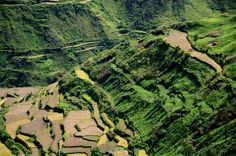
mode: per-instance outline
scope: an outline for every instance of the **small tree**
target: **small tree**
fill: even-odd
[[[91,151],[91,156],[103,156],[103,155],[99,150],[97,147],[95,149],[94,147]]]

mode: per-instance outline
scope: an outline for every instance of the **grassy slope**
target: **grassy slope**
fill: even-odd
[[[101,110],[106,112],[116,120],[116,117],[128,118],[130,125],[139,132],[139,137],[135,139],[130,139],[130,149],[133,149],[146,147],[150,154],[157,155],[187,155],[191,154],[208,155],[232,155],[235,151],[235,129],[236,123],[235,116],[236,102],[235,104],[236,87],[236,83],[234,79],[225,77],[228,71],[223,71],[223,74],[218,74],[209,66],[201,62],[178,50],[171,48],[161,41],[161,36],[148,35],[148,36],[139,41],[133,40],[124,43],[109,50],[102,52],[98,56],[91,58],[82,65],[82,68],[87,71],[93,80],[99,83],[102,88],[79,87],[71,77],[66,76],[61,83],[64,92],[86,92],[100,103]],[[223,55],[230,55],[226,51]]]
[[[236,77],[235,73],[236,65],[235,61],[236,53],[235,46],[236,48],[236,30],[235,32],[236,26],[235,27],[236,21],[236,17],[234,13],[230,12],[214,18],[199,21],[193,28],[188,31],[190,36],[189,38],[192,43],[195,47],[201,51],[205,51],[210,55],[213,57],[223,66],[226,76],[230,77],[235,79]],[[217,45],[211,47],[208,43],[215,42]]]
[[[195,19],[212,15],[211,9],[207,6],[207,2],[203,0],[197,2],[193,1],[167,1],[169,2],[147,0],[149,1],[135,1],[127,0],[117,1],[111,0],[103,1],[95,0],[85,4],[80,4],[80,0],[71,1],[65,0],[56,5],[40,3],[36,4],[33,0],[26,4],[19,4],[0,5],[1,10],[0,15],[0,50],[3,55],[1,58],[1,68],[0,72],[1,86],[9,86],[40,85],[44,85],[58,79],[60,74],[72,67],[82,62],[92,55],[100,50],[100,47],[89,52],[77,52],[84,49],[75,50],[71,49],[67,50],[60,50],[63,46],[71,45],[94,40],[101,40],[103,45],[108,46],[112,44],[108,39],[115,41],[126,40],[138,37],[144,33],[133,29],[139,29],[150,30],[150,28],[157,27],[161,25],[169,25],[176,22]],[[25,57],[28,55],[41,55],[43,54],[52,54],[47,59],[37,58],[29,60],[16,57],[18,55]],[[1,50],[13,50],[13,53],[6,51]],[[91,47],[83,47],[88,49]]]
[[[103,30],[97,18],[91,14],[91,12],[85,7],[75,2],[76,3],[64,5],[62,4],[56,5],[52,5],[40,4],[27,6],[27,5],[7,7],[5,6],[1,6],[1,45],[0,49],[12,49],[18,51],[25,50],[33,50],[49,48],[58,47],[66,45],[66,44],[75,42],[79,40],[88,39],[93,40],[94,38],[103,37],[104,35]]]
[[[133,23],[133,26],[139,29],[145,29],[162,25],[167,25],[175,23],[179,21],[194,20],[192,19],[196,20],[200,18],[205,17],[211,16],[212,12],[209,8],[208,4],[205,0],[195,1],[189,1],[185,0],[185,1],[180,0],[174,1],[175,0],[165,1],[158,1],[152,0],[142,1],[128,0],[124,0],[127,11],[127,14],[130,15],[130,18]]]
[[[102,112],[106,112],[116,123],[116,117],[127,118],[131,127],[139,132],[139,137],[135,139],[129,138],[131,150],[145,147],[150,154],[157,155],[188,155],[192,153],[202,155],[229,155],[235,153],[235,135],[236,117],[235,108],[236,84],[234,74],[235,66],[230,64],[230,70],[224,70],[223,74],[218,75],[211,67],[190,57],[178,50],[171,48],[161,41],[161,37],[148,34],[142,41],[131,40],[101,53],[85,62],[82,67],[98,83],[95,87],[84,81],[78,79],[74,72],[66,74],[60,82],[61,90],[69,97],[77,98],[86,93],[98,102]],[[21,18],[22,14],[16,15],[16,10],[20,11],[25,8],[26,19],[32,15],[26,13],[32,9],[25,6],[17,7],[13,9],[5,8],[9,13],[13,12],[13,17],[8,15],[6,19],[10,18],[9,22],[13,22],[12,28],[8,31],[12,37],[6,37],[3,32],[2,42],[6,42],[0,45],[5,48],[13,47],[21,51],[17,44],[21,43],[23,48],[28,49],[43,47],[57,47],[71,42],[83,33],[93,38],[101,32],[105,36],[113,36],[109,33],[119,34],[115,24],[123,23],[126,28],[138,21],[142,27],[149,21],[155,21],[146,27],[151,28],[158,21],[167,21],[167,24],[195,17],[207,16],[210,12],[203,0],[198,3],[190,2],[179,10],[170,9],[173,3],[169,1],[165,7],[163,16],[146,18],[154,13],[158,14],[154,10],[156,1],[146,1],[141,4],[134,4],[130,17],[121,18],[126,11],[122,9],[119,15],[120,8],[111,13],[114,4],[125,5],[121,2],[114,3],[110,0],[107,3],[91,4],[87,7],[97,12],[86,14],[83,24],[93,25],[88,19],[93,19],[96,14],[104,14],[98,9],[104,5],[109,14],[101,15],[100,20],[107,22],[101,24],[102,30],[94,28],[84,30],[79,28],[72,35],[71,27],[80,23],[72,23],[76,20],[69,20],[77,17],[76,11],[78,6],[74,4],[54,6],[35,6],[35,8],[47,13],[46,15],[49,20],[37,22],[37,17],[34,25],[29,27],[39,26],[40,30],[33,27],[31,34],[37,34],[33,37],[25,35],[21,24],[13,23]],[[2,85],[16,84],[31,85],[36,83],[31,81],[43,76],[39,84],[45,83],[45,77],[52,78],[48,73],[71,68],[76,62],[70,54],[71,51],[61,51],[56,50],[53,56],[46,59],[31,61],[14,59],[3,53],[1,60],[1,78]],[[212,48],[207,52],[213,56],[221,49],[224,56],[222,60],[215,56],[216,60],[221,63],[228,57],[234,57],[234,51],[227,51],[233,48],[222,42],[225,38],[233,43],[234,36],[228,35],[232,32],[235,19],[216,19],[199,21],[205,26],[196,26],[189,30],[190,38],[194,46],[193,36],[200,31],[205,34],[216,29],[220,26],[224,32],[222,41],[219,36],[219,49]],[[204,50],[206,43],[203,38],[197,41],[196,48]],[[184,9],[186,13],[175,18],[171,17]],[[139,5],[151,11],[140,13]],[[13,41],[12,36],[21,36],[23,40],[17,38],[18,42]],[[192,7],[198,7],[196,14],[192,12]],[[46,41],[41,41],[40,36],[46,35]],[[114,16],[114,20],[106,20],[106,18]],[[36,69],[42,72],[40,76],[38,72],[32,72]],[[14,76],[7,77],[10,70]],[[60,11],[65,11],[69,10],[60,16]],[[0,24],[5,28],[4,21]],[[64,64],[59,63],[68,63],[66,69]],[[203,7],[203,13],[199,4]],[[59,15],[55,15],[56,9]],[[130,21],[131,17],[137,17]],[[6,82],[6,76],[10,81]],[[180,5],[180,1],[175,2]],[[19,71],[19,66],[23,67]],[[12,64],[8,65],[11,60]],[[40,14],[38,16],[45,16]]]
[[[85,45],[79,49],[78,48],[74,50],[73,48],[61,49],[62,47],[95,40],[99,40],[101,41],[107,39],[107,37],[99,20],[86,6],[82,5],[78,1],[70,4],[47,5],[47,4],[24,5],[14,6],[1,6],[0,26],[1,28],[0,34],[1,63],[0,75],[1,82],[1,86],[17,86],[40,85],[45,85],[56,80],[68,69],[80,63],[86,58],[93,53],[88,52],[84,53],[77,53],[76,51],[86,47]],[[45,54],[53,54],[46,57],[31,59],[27,59],[27,56],[38,55],[43,55]],[[99,48],[92,50],[96,53]],[[1,51],[5,49],[10,51]]]

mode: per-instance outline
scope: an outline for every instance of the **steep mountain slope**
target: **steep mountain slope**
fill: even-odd
[[[0,143],[1,147],[0,152],[30,155],[65,155],[69,154],[96,155],[158,155],[235,155],[236,149],[236,57],[235,43],[236,35],[235,29],[236,19],[234,0],[203,0],[196,1],[190,0],[135,0],[108,0],[104,1],[96,0],[73,0],[49,1],[27,0],[23,1],[5,0],[0,2],[0,68],[0,86],[6,87],[25,86],[34,86],[27,88],[0,88],[0,118],[1,128]]]
[[[204,62],[199,58],[186,52],[182,51],[178,48],[173,48],[164,41],[165,35],[154,35],[150,34],[139,40],[132,40],[121,44],[110,50],[104,51],[82,64],[81,68],[89,74],[92,79],[98,83],[97,87],[85,86],[80,83],[75,83],[75,78],[73,72],[64,77],[60,82],[62,92],[69,93],[68,96],[80,96],[85,93],[89,95],[98,102],[101,112],[106,112],[117,124],[117,117],[127,120],[129,125],[138,132],[138,136],[134,138],[128,137],[130,150],[135,153],[139,149],[145,148],[150,155],[187,155],[191,154],[198,155],[233,155],[235,152],[235,147],[236,105],[235,101],[236,93],[235,77],[228,77],[229,73],[236,70],[235,65],[230,65],[232,70],[217,71],[210,63]],[[226,17],[222,16],[217,20],[218,24],[224,24],[225,27],[229,28],[234,25],[235,20],[235,16]],[[186,29],[190,35],[198,30],[204,20],[194,23]],[[235,50],[228,54],[226,49],[221,58],[223,60],[228,57],[235,55]],[[220,50],[222,42],[217,36],[218,44],[213,50]],[[221,63],[214,55],[209,55],[215,61]],[[210,25],[213,30],[218,28],[218,25]],[[231,38],[229,42],[230,43],[235,41]],[[224,31],[224,35],[231,34]],[[217,19],[208,19],[209,22]],[[209,47],[209,54],[212,47]],[[226,24],[225,21],[231,21]],[[223,21],[219,20],[224,17]],[[154,30],[152,33],[157,34]],[[204,44],[207,46],[208,42]]]
[[[44,4],[27,6],[28,5],[12,6],[1,6],[1,45],[0,49],[5,50],[9,49],[17,51],[36,50],[54,48],[58,48],[84,39],[91,40],[104,37],[104,33],[101,27],[97,18],[92,15],[90,11],[79,3],[72,3],[74,4],[60,5],[42,5]]]
[[[169,25],[188,20],[197,20],[203,17],[208,17],[213,15],[212,9],[218,9],[217,5],[224,9],[235,6],[233,2],[229,0],[224,2],[203,0],[199,1],[152,1],[154,0],[140,1],[125,0],[119,1],[112,0],[102,1],[98,0],[90,1],[77,0],[45,1],[38,1],[34,0],[26,1],[3,0],[0,5],[0,52],[3,54],[1,58],[0,81],[0,86],[14,86],[45,85],[58,80],[65,71],[73,66],[77,65],[96,53],[105,48],[113,46],[115,42],[139,37],[147,32],[140,30],[147,30],[165,25]],[[84,46],[78,46],[84,43],[89,43],[95,41],[98,43]]]

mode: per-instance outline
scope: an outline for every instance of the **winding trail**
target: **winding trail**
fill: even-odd
[[[76,48],[83,46],[92,44],[99,43],[98,41],[92,41],[88,42],[85,42],[73,45],[66,46],[61,49]]]
[[[182,50],[186,52],[189,52],[191,57],[195,58],[205,63],[206,63],[211,66],[219,73],[223,72],[222,71],[222,67],[206,54],[204,53],[199,52],[193,49],[190,43],[187,38],[187,33],[182,32],[173,30],[175,31],[171,31],[169,35],[166,39],[166,42],[170,44],[173,47],[178,47]]]
[[[39,5],[43,4],[50,5],[65,4],[69,4],[77,1],[75,0],[68,1],[62,2],[61,2],[58,0],[59,1],[55,0],[56,1],[50,0],[52,1],[48,0],[50,1],[37,3],[35,4],[31,4],[34,5]],[[26,4],[0,4],[0,5],[5,6],[22,6]],[[81,4],[85,4],[91,1],[92,0],[80,0],[79,3]]]

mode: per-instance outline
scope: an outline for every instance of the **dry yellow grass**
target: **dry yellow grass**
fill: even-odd
[[[16,136],[16,132],[19,126],[23,125],[30,122],[30,120],[26,119],[22,119],[24,120],[15,121],[17,122],[10,123],[6,125],[6,129],[9,135],[14,139]]]
[[[126,150],[120,150],[112,152],[112,155],[115,156],[129,156],[128,151]]]
[[[210,58],[205,54],[195,51],[194,51],[192,52],[191,53],[191,57],[193,57],[199,59],[199,60],[208,64],[215,68],[218,73],[222,72],[222,69],[220,65],[216,63],[213,59]]]
[[[139,150],[138,152],[138,156],[149,156],[147,155],[145,150]]]
[[[103,145],[104,144],[109,141],[106,134],[103,134],[100,138],[97,144],[97,146]]]
[[[41,54],[37,55],[25,56],[21,56],[17,58],[23,58],[32,59],[43,58],[41,57],[52,55],[50,54]]]
[[[0,142],[0,155],[3,156],[12,156],[13,155],[9,149],[3,144]]]
[[[2,106],[6,100],[7,99],[4,99],[0,100],[0,106]]]
[[[101,115],[103,119],[105,122],[105,124],[106,122],[112,131],[113,131],[115,127],[115,124],[111,121],[106,113],[101,113]]]
[[[116,141],[117,139],[118,143],[117,145],[125,148],[128,148],[128,141],[127,140],[123,138],[118,135],[116,135],[115,138]]]
[[[27,140],[31,139],[30,138],[30,137],[20,134],[19,134],[15,137],[24,143],[28,148],[36,148],[35,144]]]
[[[97,43],[97,41],[90,41],[92,42],[87,42],[81,43],[74,45],[66,46],[61,49],[63,49],[74,48],[87,45],[90,44]],[[81,0],[80,4],[81,3],[86,3],[90,1],[91,0]]]
[[[116,128],[123,132],[131,137],[134,137],[134,133],[129,129],[128,129],[126,124],[125,121],[126,120],[120,119],[119,118],[118,124],[117,122]]]
[[[82,70],[80,69],[76,69],[78,70],[75,70],[76,75],[81,79],[89,81],[92,85],[93,84],[95,83],[90,79],[88,74]]]
[[[83,4],[90,2],[92,0],[81,0],[80,3]]]
[[[103,134],[104,134],[108,133],[110,129],[109,128],[108,126],[105,126]]]
[[[182,50],[188,52],[192,50],[193,50],[193,49],[190,43],[187,39],[187,34],[182,32],[176,31],[171,31],[169,35],[166,39],[166,42],[170,44],[170,45],[174,47],[178,47]]]
[[[58,113],[52,112],[54,113],[50,113],[47,117],[48,120],[51,121],[61,121],[65,118],[63,118],[63,114],[62,113]]]

